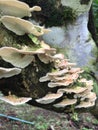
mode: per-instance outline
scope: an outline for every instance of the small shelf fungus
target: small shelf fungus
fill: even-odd
[[[23,68],[30,64],[34,59],[34,56],[30,55],[27,55],[21,52],[21,54],[19,50],[11,47],[3,47],[1,48],[0,49],[0,55],[2,58],[3,59],[8,62],[17,67]]]
[[[25,49],[21,50],[23,49],[20,50],[12,47],[1,47],[0,50],[0,55],[2,58],[3,59],[8,62],[17,67],[24,68],[30,64],[30,63],[35,61],[34,55],[36,54],[40,54],[44,53],[44,49],[42,48],[38,49],[34,51],[24,50]]]
[[[95,102],[83,101],[81,102],[79,102],[81,103],[74,108],[86,108],[91,107],[95,105]]]
[[[63,99],[60,103],[54,104],[54,107],[60,108],[64,107],[63,108],[67,106],[75,104],[77,101],[76,99],[69,99],[65,97],[65,99]]]
[[[17,75],[21,73],[21,69],[17,68],[6,68],[0,67],[0,80],[2,78],[6,78],[11,77],[15,75]]]
[[[39,11],[42,9],[38,6],[35,6],[31,8],[26,4],[17,0],[0,0],[0,13],[4,13],[0,20],[2,22],[1,23],[6,27],[2,29],[7,29],[15,33],[15,37],[20,37],[16,35],[20,35],[22,39],[23,38],[21,35],[27,34],[31,40],[32,43],[24,45],[25,43],[21,45],[17,48],[13,47],[13,43],[11,47],[5,46],[5,43],[0,49],[0,55],[1,59],[0,60],[4,62],[6,65],[6,61],[7,62],[14,66],[12,67],[14,68],[6,68],[0,67],[0,79],[5,78],[12,77],[14,81],[15,80],[20,83],[13,83],[16,88],[17,91],[13,90],[13,95],[11,94],[7,95],[9,96],[4,96],[0,97],[0,99],[13,105],[19,105],[28,102],[30,99],[31,104],[32,104],[33,100],[35,105],[37,105],[36,104],[47,109],[49,108],[55,110],[59,108],[65,108],[62,110],[66,111],[67,106],[71,108],[71,105],[73,105],[75,109],[80,108],[86,108],[91,107],[95,105],[96,98],[96,94],[93,91],[93,82],[92,80],[88,80],[83,77],[82,74],[84,72],[81,68],[77,67],[75,63],[70,63],[69,59],[65,59],[64,55],[56,53],[56,49],[51,47],[44,42],[40,36],[44,34],[49,32],[50,30],[40,26],[35,25],[32,23],[26,20],[22,19],[22,17],[27,16],[31,16],[31,12],[34,11]],[[15,96],[15,94],[18,95],[17,90],[19,93],[19,97]],[[10,31],[7,31],[8,34],[14,36],[8,32]],[[20,77],[16,76],[21,73]],[[15,79],[11,76],[13,76],[16,75]],[[10,79],[9,79],[6,84],[7,84]],[[37,39],[38,45],[36,42]]]
[[[33,98],[29,97],[17,97],[14,95],[9,94],[8,96],[2,96],[1,95],[0,100],[2,100],[12,105],[21,105],[31,100]]]
[[[79,86],[70,88],[59,89],[58,92],[67,93],[71,93],[69,94],[74,93],[80,93],[88,89],[85,87],[77,87]]]
[[[0,0],[0,11],[1,15],[6,15],[18,17],[22,18],[22,17],[26,16],[30,17],[33,15],[31,13],[34,11],[41,11],[41,8],[39,6],[35,6],[31,8],[25,3],[23,2],[21,2],[17,0]]]
[[[19,49],[12,47],[1,47],[0,50],[0,55],[2,58],[4,60],[10,63],[14,66],[22,68],[24,68],[30,64],[30,63],[35,61],[35,57],[33,56],[38,55],[39,58],[39,56],[40,55],[44,55],[42,56],[48,57],[50,56],[50,59],[43,60],[45,59],[41,58],[43,59],[40,58],[39,59],[44,62],[48,61],[49,62],[53,61],[51,60],[54,59],[54,55],[53,57],[49,55],[50,53],[54,53],[54,50],[56,53],[55,49],[51,48],[47,48],[45,47],[41,44],[40,43],[40,47],[39,47],[34,50],[34,48],[30,48],[25,46],[23,47],[21,48],[23,49]],[[44,44],[45,46],[45,43]]]
[[[63,96],[63,94],[61,93],[55,93],[57,94],[53,93],[49,93],[51,94],[48,94],[45,96],[39,99],[36,99],[36,103],[37,102],[41,104],[48,104],[53,102],[57,99]]]
[[[13,32],[18,35],[31,34],[35,35],[36,36],[40,36],[44,34],[45,33],[47,33],[51,30],[47,29],[44,29],[46,28],[35,25],[32,23],[28,21],[17,17],[11,16],[2,16],[0,20],[4,25],[7,29]]]
[[[46,42],[45,44],[43,40],[41,43],[40,43],[43,48],[44,48],[45,52],[46,53],[41,54],[38,54],[38,57],[43,63],[48,64],[49,62],[53,62],[57,57],[58,54],[56,54],[56,49],[54,48],[49,47],[51,46],[46,45]]]

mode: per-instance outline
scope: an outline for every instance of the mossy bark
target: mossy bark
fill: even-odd
[[[9,91],[13,91],[12,92],[13,95],[14,93],[18,96],[29,96],[33,98],[38,98],[44,96],[49,90],[46,89],[46,87],[47,85],[43,83],[42,84],[39,82],[39,78],[44,75],[48,72],[52,70],[51,69],[52,64],[45,64],[40,61],[36,54],[35,58],[35,62],[33,62],[28,66],[26,68],[22,69],[22,73],[17,76],[14,76],[10,78],[1,79],[0,85],[0,89],[7,95]],[[32,45],[32,48],[34,44],[32,42],[27,36],[18,36],[4,28],[3,26],[0,26],[0,46],[3,47],[3,46],[19,48],[20,48],[20,50],[23,45],[27,45],[31,47]],[[11,64],[1,59],[0,60],[0,66],[8,68],[9,67],[14,67]],[[4,87],[5,85],[7,87]],[[3,87],[1,87],[2,85]]]
[[[33,19],[37,21],[38,23],[40,20],[40,25],[43,25],[47,27],[55,26],[59,26],[66,25],[68,23],[72,22],[76,19],[76,15],[75,11],[71,8],[66,6],[66,7],[61,4],[61,0],[32,0],[34,1],[30,0],[29,1],[27,0],[20,0],[24,2],[25,2],[31,6],[31,7],[37,5],[41,7],[42,8],[41,12],[33,12],[32,14],[32,18],[30,19]]]
[[[5,95],[9,95],[9,91],[12,95],[15,95],[19,97],[32,97],[32,101],[28,102],[33,105],[42,107],[48,109],[54,110],[57,111],[57,109],[54,109],[52,105],[54,104],[45,105],[42,105],[36,102],[35,103],[35,98],[36,99],[40,98],[44,96],[48,93],[56,92],[58,90],[55,88],[53,89],[48,87],[47,84],[47,82],[42,82],[44,83],[39,82],[39,78],[46,75],[46,73],[51,71],[53,68],[53,63],[45,64],[39,60],[39,59],[36,54],[35,58],[35,62],[33,62],[30,64],[25,68],[23,68],[21,74],[8,78],[4,78],[0,79],[0,91]],[[33,47],[34,44],[32,42],[27,36],[18,36],[15,34],[7,30],[4,26],[0,25],[0,47],[6,46],[11,47],[20,48],[24,45],[29,45],[27,46]],[[0,59],[0,67],[3,67],[7,68],[14,67],[11,64],[5,61],[1,58]],[[59,110],[60,112],[60,109]]]

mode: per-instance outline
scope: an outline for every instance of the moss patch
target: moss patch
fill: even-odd
[[[88,4],[90,0],[80,0],[80,3],[83,4]]]
[[[29,4],[31,6],[37,5],[41,6],[42,10],[41,12],[33,12],[33,14],[32,18],[38,21],[41,21],[41,25],[45,25],[46,27],[57,26],[66,25],[68,20],[68,22],[73,22],[76,18],[76,14],[70,7],[62,6],[60,2],[60,0],[33,0],[32,2],[30,1],[27,2],[26,0],[24,1]]]

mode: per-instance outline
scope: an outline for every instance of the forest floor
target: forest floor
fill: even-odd
[[[0,114],[5,114],[5,115],[19,118],[23,120],[29,121],[35,124],[31,125],[33,124],[28,124],[18,121],[17,121],[7,118],[0,116],[0,130],[98,130],[98,121],[92,114],[87,112],[78,114],[79,113],[68,114],[62,113],[58,113],[51,111],[43,109],[26,104],[18,106],[13,106],[0,100]]]

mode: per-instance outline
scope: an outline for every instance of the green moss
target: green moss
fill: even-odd
[[[74,21],[76,17],[75,13],[73,13],[72,9],[67,7],[61,7],[58,9],[54,8],[56,9],[50,9],[53,11],[50,12],[50,16],[46,22],[45,21],[46,25],[47,26],[57,26],[66,25],[69,19],[70,22],[73,22]]]
[[[82,87],[86,87],[86,84],[82,82],[78,82],[77,80],[76,85],[77,86]]]
[[[96,81],[96,80],[93,73],[91,72],[89,71],[91,70],[88,70],[81,74],[82,77],[87,79],[88,80],[93,80],[93,90],[96,94],[97,96],[98,94],[98,81]]]
[[[83,4],[87,4],[91,1],[89,0],[80,0],[80,3]]]
[[[71,8],[67,7],[61,5],[59,1],[53,0],[46,0],[48,1],[44,0],[35,0],[31,3],[33,3],[33,5],[37,5],[41,6],[42,10],[41,12],[37,12],[33,13],[33,18],[41,21],[42,23],[40,24],[45,25],[47,26],[45,27],[57,26],[66,25],[68,20],[68,22],[73,22],[76,18],[76,14]]]

